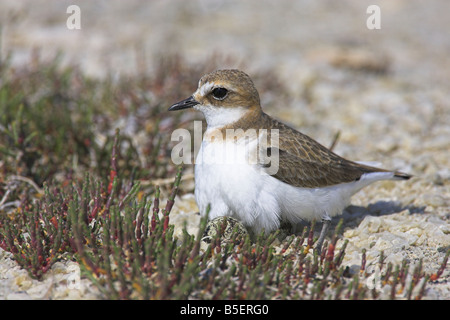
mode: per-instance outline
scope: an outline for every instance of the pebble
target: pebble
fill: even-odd
[[[32,300],[32,297],[28,294],[24,292],[13,292],[15,293],[11,293],[7,294],[6,299],[7,300]]]
[[[224,228],[223,232],[221,236],[221,241],[228,242],[237,243],[244,239],[248,232],[241,222],[235,218],[229,217],[218,217],[210,221],[208,221],[202,240],[207,243],[210,243],[213,238]]]

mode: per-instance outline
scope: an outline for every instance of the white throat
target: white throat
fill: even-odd
[[[208,129],[219,128],[229,125],[241,119],[248,111],[246,108],[240,107],[224,108],[226,107],[216,107],[208,105],[198,105],[193,108],[200,111],[204,114],[207,124]]]

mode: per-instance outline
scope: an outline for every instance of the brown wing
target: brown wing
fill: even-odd
[[[309,159],[301,158],[279,149],[278,151],[279,155],[278,171],[273,176],[278,179],[293,186],[310,188],[323,187],[342,183],[355,181],[359,179],[363,173],[379,171],[385,171],[381,169],[369,169],[370,167],[359,166],[343,159],[342,160],[327,162],[320,162]],[[275,149],[271,148],[267,152],[273,154]]]
[[[297,187],[304,187],[311,188],[322,187],[359,180],[362,174],[372,172],[386,172],[387,170],[367,166],[347,160],[339,156],[309,137],[275,120],[270,119],[272,128],[275,127],[279,129],[279,149],[268,148],[267,155],[272,156],[274,151],[278,151],[279,157],[279,168],[277,173],[273,174],[274,177],[284,182]]]

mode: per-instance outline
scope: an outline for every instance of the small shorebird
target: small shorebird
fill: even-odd
[[[209,219],[221,216],[231,216],[241,221],[245,226],[253,228],[255,232],[270,232],[280,227],[281,219],[296,223],[302,220],[312,221],[322,219],[323,225],[316,247],[320,251],[332,217],[342,213],[343,209],[350,203],[351,196],[364,187],[378,180],[406,180],[410,178],[410,174],[382,169],[344,159],[309,137],[274,119],[262,111],[258,92],[249,76],[244,72],[237,70],[219,70],[202,76],[197,89],[192,96],[171,106],[170,111],[191,108],[201,111],[206,118],[207,126],[195,165],[195,197],[201,214],[205,214],[210,204]],[[271,143],[268,147],[265,140],[270,138]]]

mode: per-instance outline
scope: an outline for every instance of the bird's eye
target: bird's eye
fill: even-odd
[[[213,89],[212,92],[213,97],[217,100],[222,100],[227,96],[228,92],[228,90],[224,88],[220,87]]]

